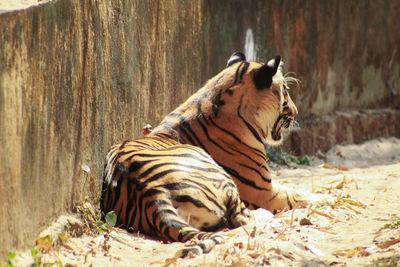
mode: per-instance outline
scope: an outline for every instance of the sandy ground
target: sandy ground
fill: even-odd
[[[287,211],[274,216],[265,210],[254,211],[256,221],[249,225],[222,233],[226,238],[225,243],[217,246],[210,253],[188,259],[181,259],[176,257],[177,252],[185,246],[180,243],[166,243],[137,235],[130,234],[117,228],[111,228],[109,233],[101,234],[95,229],[98,222],[87,223],[91,221],[75,215],[62,216],[36,240],[37,255],[33,259],[31,251],[19,252],[13,262],[18,266],[24,266],[34,263],[52,263],[65,266],[260,266],[264,265],[279,266],[400,266],[400,139],[389,138],[372,140],[360,145],[336,146],[324,155],[320,155],[323,159],[314,158],[310,166],[299,166],[283,167],[274,171],[274,179],[283,184],[304,190],[327,194],[335,198],[336,205],[315,206]],[[90,213],[90,207],[85,210]]]
[[[28,8],[32,6],[33,6],[45,3],[51,1],[49,0],[0,0],[0,13],[2,12],[16,10]]]

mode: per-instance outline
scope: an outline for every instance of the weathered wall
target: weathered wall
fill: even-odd
[[[280,53],[286,59],[286,71],[295,72],[303,85],[301,90],[292,90],[303,118],[327,113],[335,109],[344,110],[357,107],[386,107],[392,99],[385,82],[390,81],[390,88],[400,93],[400,24],[397,19],[400,9],[399,1],[191,1],[60,0],[29,9],[0,14],[0,258],[9,250],[28,245],[43,226],[56,216],[69,209],[86,194],[85,177],[80,165],[85,164],[92,168],[92,176],[100,179],[104,156],[108,147],[113,143],[140,136],[142,126],[147,123],[157,124],[160,118],[186,98],[212,75],[224,67],[227,58],[236,50],[245,50],[261,61]]]

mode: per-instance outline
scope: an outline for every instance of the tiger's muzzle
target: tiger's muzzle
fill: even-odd
[[[294,118],[297,114],[297,109],[293,109],[288,107],[285,107],[283,111],[278,117],[274,124],[273,128],[271,132],[271,136],[274,141],[280,141],[282,138],[282,129],[287,129],[291,126],[294,121]]]

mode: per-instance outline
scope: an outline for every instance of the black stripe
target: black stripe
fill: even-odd
[[[279,191],[277,192],[276,192],[274,196],[271,196],[273,197],[269,199],[268,202],[269,202],[276,198],[280,193],[280,191]]]
[[[257,173],[259,177],[260,175],[261,179],[269,183],[271,183],[271,179],[267,178],[262,175],[258,169],[254,168],[244,164],[240,163],[238,164],[243,167],[244,167],[253,171]]]
[[[193,188],[199,190],[200,190],[199,188],[193,185],[192,185],[185,183],[180,182],[177,182],[173,183],[163,184],[156,187],[161,187],[168,190],[180,190],[189,188]]]
[[[149,142],[149,139],[139,139],[141,140],[136,140],[133,142],[135,147],[135,148],[139,145],[143,145],[141,146],[146,147],[150,145],[151,144],[156,140],[152,139],[151,140],[150,138],[151,142]]]
[[[230,136],[234,139],[241,145],[243,145],[252,150],[260,157],[262,157],[265,162],[266,160],[265,152],[262,151],[256,148],[252,147],[248,145],[242,140],[238,137],[229,131],[224,128],[220,126],[210,117],[209,118],[210,122],[216,127],[220,130],[224,132],[226,134]]]
[[[208,140],[212,143],[217,147],[226,153],[232,155],[232,152],[231,152],[227,150],[223,147],[217,142],[215,141],[209,136],[207,128],[197,117],[196,120],[200,125],[202,129]]]
[[[155,128],[149,135],[149,137],[157,135],[158,136],[162,136],[166,138],[169,141],[168,139],[171,139],[175,141],[180,142],[180,136],[178,132],[169,125],[171,124],[167,121],[165,122],[164,122]],[[166,131],[167,132],[159,132],[163,130],[159,130],[162,129]],[[168,115],[167,116],[168,118]]]
[[[186,138],[184,139],[188,140],[186,142],[191,144],[196,145],[196,143],[192,138],[186,131],[183,127],[184,126],[179,126],[179,132],[183,133],[184,134]]]
[[[202,167],[190,164],[185,164],[174,162],[165,162],[167,163],[162,163],[154,165],[144,172],[137,178],[140,179],[146,176],[156,169],[166,166],[182,167],[190,169],[190,172],[193,172],[193,170],[205,172],[218,173],[222,171],[218,168],[213,167],[215,166],[207,167]],[[170,168],[172,169],[165,170],[159,173],[164,173],[164,172],[172,170],[178,172],[188,172],[188,171],[180,169],[181,168]],[[147,183],[148,179],[144,182]],[[164,175],[165,175],[169,173],[165,173]]]
[[[221,183],[223,181],[220,179],[214,179],[210,177],[206,177],[203,175],[200,176],[195,174],[196,173],[192,173],[191,176],[191,178],[197,178],[201,181],[208,181],[216,183],[215,182]],[[231,177],[229,175],[225,175],[224,173],[224,177],[225,177],[230,180],[231,180]],[[215,188],[219,189],[218,187]]]
[[[229,188],[235,187],[235,186],[234,182],[233,184],[229,183],[225,183],[222,188],[224,190],[228,189],[227,188],[231,189]]]
[[[110,151],[107,156],[107,167],[111,167],[110,168],[114,166],[115,162],[117,161],[120,156],[120,152],[116,153],[111,153],[111,151]],[[114,151],[112,152],[117,152],[115,151]]]
[[[241,106],[243,97],[242,95],[239,106],[237,110],[237,113],[240,119],[244,122],[247,127],[251,132],[256,139],[261,143],[263,144],[263,142],[261,138],[257,132],[252,126],[252,125],[247,122],[240,113]]]
[[[115,206],[118,201],[119,203],[119,199],[123,198],[121,197],[123,196],[119,193],[114,195],[116,197],[114,202],[113,200],[113,202],[112,211],[113,209],[116,214],[120,214],[122,211],[122,210],[124,207],[122,204],[118,210],[117,211]],[[119,216],[117,216],[117,219],[121,224],[126,225],[126,218],[122,218]],[[127,181],[125,178],[122,183],[121,188],[125,188],[129,185],[127,185]],[[121,201],[124,202],[124,200]]]
[[[197,105],[197,109],[198,117],[200,118],[208,125],[209,123],[207,119],[204,115],[201,108],[201,101],[198,101]]]
[[[205,150],[206,150],[204,146],[202,144],[186,119],[182,114],[178,113],[171,113],[166,116],[168,117],[175,117],[179,119],[179,131],[185,135],[190,143],[195,145],[198,144],[198,146],[200,146]],[[186,131],[183,127],[185,127],[197,142],[197,143],[193,140]]]
[[[126,210],[126,214],[127,218],[125,219],[127,227],[131,227],[132,225],[132,220],[134,220],[136,218],[137,214],[136,200],[137,196],[137,191],[134,189],[129,185],[127,186],[128,191],[127,195],[128,197],[126,201],[127,201]],[[131,210],[133,210],[133,214],[131,216],[129,215]]]
[[[180,136],[178,132],[172,128],[167,125],[163,125],[164,128],[170,132],[172,132],[172,134],[164,133],[159,133],[158,136],[160,136],[164,137],[168,139],[173,139],[175,141],[179,142],[180,140]]]
[[[196,207],[200,208],[204,208],[210,211],[210,209],[204,205],[201,201],[198,200],[193,198],[193,197],[186,195],[180,195],[176,196],[173,195],[169,196],[169,198],[175,201],[180,202],[189,202],[196,206]]]
[[[125,144],[129,142],[129,140],[125,140],[127,141],[123,141],[119,147],[118,149],[120,149],[120,150],[124,148]]]
[[[252,206],[253,204],[253,209],[258,209],[260,207],[258,206],[257,205],[253,203]]]
[[[236,70],[235,75],[234,85],[237,84],[239,77],[239,71],[241,67],[244,63],[245,62],[241,62]]]
[[[232,96],[234,92],[231,88],[232,87],[230,87],[226,89],[225,92],[226,93],[227,93],[231,96]]]
[[[152,218],[152,221],[150,222],[149,218],[145,218],[147,219],[147,220],[153,227],[156,226],[156,219],[159,214],[166,215],[164,214],[169,214],[173,216],[178,216],[173,208],[172,204],[169,201],[156,199],[158,200],[153,200],[146,203],[146,210],[150,210],[153,206],[156,210],[151,214]],[[159,206],[164,206],[166,205],[167,207],[161,207]],[[161,234],[161,229],[160,227],[159,231]],[[147,216],[146,212],[146,217],[149,217]]]
[[[182,122],[184,127],[189,131],[194,138],[195,139],[196,139],[197,144],[202,148],[208,153],[208,151],[201,142],[194,131],[192,129],[189,123],[185,120]]]
[[[265,188],[257,186],[254,182],[254,181],[249,180],[246,178],[240,175],[239,174],[236,170],[230,168],[222,165],[223,168],[230,174],[235,178],[239,180],[242,183],[252,187],[259,190],[270,191],[270,189]]]
[[[169,229],[173,228],[179,230],[180,230],[186,225],[184,225],[180,222],[173,219],[165,218],[161,219],[159,225],[160,232],[162,231],[163,234],[170,240],[175,241],[175,239],[171,237],[169,233]],[[164,231],[161,230],[165,225]]]
[[[220,89],[217,94],[215,98],[213,99],[212,104],[212,109],[215,117],[219,116],[218,115],[219,109],[220,106],[224,105],[224,103],[221,99],[222,93],[222,89]]]
[[[219,76],[218,76],[213,86],[211,87],[213,88],[217,87],[218,83],[220,80],[225,74],[226,73],[223,73]]]
[[[163,194],[164,192],[160,190],[152,188],[152,189],[147,190],[147,191],[140,195],[138,203],[138,209],[139,223],[138,227],[141,232],[145,232],[143,230],[143,225],[142,225],[145,221],[149,226],[150,229],[151,223],[151,222],[148,217],[146,211],[147,211],[146,206],[143,202],[144,202],[144,199],[148,197],[152,197],[159,194]],[[142,216],[144,213],[144,219],[143,216]],[[142,220],[145,219],[146,221]]]
[[[109,212],[109,211],[113,210],[114,206],[116,201],[115,200],[116,196],[120,196],[121,185],[121,181],[119,181],[120,175],[119,175],[117,179],[118,180],[117,185],[116,187],[112,186],[112,183],[116,177],[113,177],[113,178],[107,186],[105,190],[106,190],[106,194],[105,192],[107,198],[105,199],[106,203],[105,208],[106,208],[105,212]]]
[[[172,204],[168,201],[160,199],[156,199],[156,200],[151,201],[146,204],[149,206],[157,206],[166,205],[170,205]]]
[[[193,179],[182,179],[182,182],[192,183],[201,188],[208,193],[212,195],[214,199],[217,199],[217,195],[216,195],[211,191],[209,186],[208,186],[203,183],[200,183]],[[196,178],[200,178],[201,181],[204,182],[205,179],[201,179],[204,177],[193,177]]]
[[[174,166],[180,166],[206,172],[218,173],[221,171],[214,168],[203,168],[191,165],[187,165],[174,163],[164,163],[162,164],[157,165],[159,166],[154,166],[150,168],[139,176],[138,179],[143,179],[141,178],[145,177],[154,170],[163,166],[171,165]],[[142,186],[144,187],[146,185],[156,180],[160,179],[160,178],[173,172],[185,172],[187,171],[177,168],[171,168],[157,173],[150,177],[145,180]]]
[[[146,185],[161,178],[162,177],[169,174],[170,173],[177,171],[173,169],[167,169],[169,170],[162,171],[158,173],[157,173],[150,177],[145,180],[144,183]],[[139,179],[144,177],[148,174],[146,172],[146,175],[140,175]]]
[[[135,161],[130,164],[128,170],[129,173],[138,171],[141,168],[147,164],[153,161],[149,160],[147,161]]]
[[[165,184],[158,186],[168,190],[180,190],[188,188],[192,188],[197,190],[201,192],[206,198],[222,211],[225,210],[225,207],[223,207],[214,199],[217,199],[217,197],[210,191],[208,187],[204,187],[202,186],[203,191],[198,187],[190,184],[179,182],[181,183],[173,183]],[[214,197],[211,197],[207,195],[207,192],[211,193]],[[193,183],[194,182],[189,180],[189,183]]]
[[[241,81],[245,72],[246,72],[249,66],[249,62],[244,62],[244,65],[240,73],[239,77],[239,81]]]
[[[187,231],[181,231],[178,236],[178,240],[182,242],[182,241],[184,242],[193,238],[199,231],[189,230]]]
[[[263,169],[269,172],[267,165],[267,162],[265,158],[263,156],[262,158],[262,162],[260,163],[254,159],[255,156],[259,156],[258,154],[250,156],[243,152],[237,149],[233,148],[231,148],[231,150],[247,158],[248,159],[258,167]]]
[[[142,194],[141,195],[139,201],[139,202],[142,201],[143,198],[150,197],[154,196],[161,193],[165,193],[164,191],[153,188],[152,188],[148,190]],[[138,205],[141,206],[143,205]]]
[[[160,215],[165,216],[167,215],[178,216],[175,211],[170,209],[164,208],[158,208],[153,212],[152,217],[153,225],[155,225],[157,221],[157,217]],[[161,229],[158,230],[161,232]]]
[[[178,154],[173,153],[169,154],[155,154],[143,153],[139,153],[135,154],[136,156],[144,158],[154,158],[153,161],[156,160],[158,160],[159,157],[168,157],[189,158],[194,159],[199,161],[203,163],[212,164],[214,163],[204,159],[199,157],[193,153],[184,153],[180,152],[178,147],[171,147],[171,150],[178,150],[176,153]],[[193,151],[200,155],[203,156],[205,155],[201,155],[198,150]],[[168,151],[168,149],[166,149],[162,151]],[[190,149],[191,148],[187,148],[188,149]],[[185,149],[186,149],[186,147],[184,148]]]

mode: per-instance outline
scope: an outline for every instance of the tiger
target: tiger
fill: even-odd
[[[291,127],[298,113],[297,107],[292,100],[289,93],[289,83],[298,82],[295,78],[284,76],[282,71],[283,63],[279,55],[264,64],[246,61],[245,55],[241,52],[235,52],[228,60],[227,67],[209,81],[186,101],[165,117],[157,127],[152,130],[149,136],[164,134],[171,137],[178,136],[179,142],[198,146],[205,150],[231,176],[238,188],[240,197],[250,209],[264,208],[274,213],[282,210],[305,206],[308,202],[307,197],[300,193],[281,186],[271,180],[271,173],[268,167],[268,159],[266,151],[266,145],[277,146],[283,142],[282,131]]]
[[[282,141],[282,131],[289,128],[298,112],[296,107],[289,94],[288,79],[282,73],[282,63],[280,55],[265,63],[247,62],[244,53],[236,52],[228,59],[226,68],[210,80],[186,101],[164,118],[158,126],[153,129],[149,127],[143,130],[144,138],[133,141],[126,141],[112,146],[106,158],[100,206],[103,216],[112,210],[117,216],[117,226],[131,231],[159,237],[163,240],[185,242],[191,240],[191,245],[181,251],[181,257],[185,257],[191,253],[196,255],[209,252],[215,245],[223,242],[223,237],[216,231],[223,228],[234,228],[247,224],[254,219],[249,209],[263,208],[273,212],[291,208],[306,201],[297,193],[272,182],[267,162],[266,145],[279,145]]]

